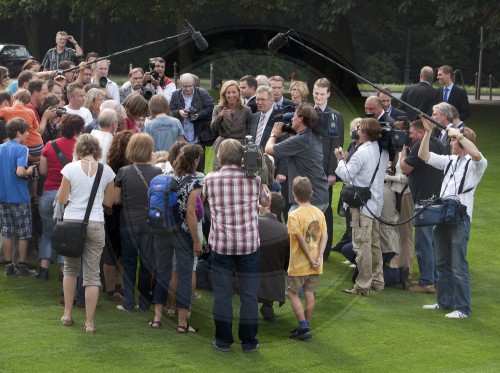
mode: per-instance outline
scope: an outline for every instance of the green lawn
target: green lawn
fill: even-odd
[[[435,296],[406,292],[396,287],[372,293],[368,298],[341,293],[341,289],[350,286],[351,269],[341,263],[343,258],[334,252],[327,263],[318,288],[316,308],[312,325],[313,338],[308,343],[286,339],[290,330],[295,327],[295,318],[288,302],[281,308],[276,307],[277,319],[273,324],[261,323],[259,329],[260,350],[253,354],[243,354],[237,342],[230,353],[224,354],[213,349],[214,326],[211,314],[212,294],[201,290],[202,298],[193,302],[192,324],[202,330],[198,335],[180,335],[176,333],[175,319],[164,320],[162,330],[152,330],[146,323],[153,313],[125,313],[114,310],[115,305],[101,299],[96,316],[96,335],[86,335],[83,330],[84,311],[79,309],[74,311],[75,327],[62,327],[59,321],[63,309],[58,303],[61,285],[57,280],[57,268],[53,268],[49,282],[41,282],[35,278],[0,277],[0,372],[152,372],[205,370],[209,372],[295,372],[299,371],[380,372],[498,372],[500,368],[500,308],[499,283],[500,251],[497,246],[499,238],[497,221],[496,190],[500,176],[498,171],[500,131],[496,123],[500,114],[500,106],[485,103],[472,106],[473,118],[467,123],[478,133],[478,146],[489,161],[489,167],[477,191],[468,256],[471,269],[473,316],[464,320],[449,320],[444,318],[444,312],[423,310],[421,305],[435,302]],[[362,100],[353,103],[336,98],[333,105],[344,113],[347,123],[356,115],[355,108],[362,108]],[[343,232],[343,221],[335,217],[335,238]],[[233,333],[237,341],[237,325]]]

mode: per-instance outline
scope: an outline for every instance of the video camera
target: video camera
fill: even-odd
[[[262,170],[263,153],[261,147],[253,142],[253,137],[249,135],[245,137],[244,153],[243,160],[243,168],[247,177],[256,177],[260,175]]]
[[[337,126],[339,118],[337,112],[322,112],[321,110],[317,110],[318,119],[312,130],[317,136],[324,137],[337,137],[338,135]],[[281,107],[273,111],[275,122],[283,122],[282,131],[293,135],[296,134],[291,125],[292,118],[296,108],[290,105],[290,106]]]
[[[295,107],[291,105],[290,106],[280,107],[273,110],[274,122],[283,122],[282,131],[289,134],[294,135],[296,134],[296,131],[293,129],[291,124],[294,112],[295,112]]]
[[[400,130],[396,128],[391,124],[387,122],[379,122],[381,129],[381,137],[378,141],[380,147],[388,151],[390,160],[392,161],[396,153],[401,151],[406,141],[406,133],[404,130]],[[372,113],[366,113],[364,118],[375,118],[375,115]]]

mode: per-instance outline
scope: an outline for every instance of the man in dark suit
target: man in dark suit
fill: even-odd
[[[271,88],[267,86],[259,86],[256,91],[256,103],[258,110],[251,118],[248,134],[252,136],[254,142],[262,147],[265,147],[274,123],[274,117],[272,101],[273,94]]]
[[[204,89],[195,86],[195,76],[189,73],[181,74],[179,81],[182,88],[175,91],[172,95],[170,103],[170,108],[172,116],[180,120],[183,126],[186,141],[190,143],[200,143],[201,139],[200,136],[203,122],[210,123],[214,106],[214,102],[209,93]],[[203,154],[198,166],[198,171],[204,172],[205,159]]]
[[[241,96],[244,100],[244,104],[252,109],[252,113],[256,113],[258,109],[257,110],[256,97],[257,81],[254,76],[248,75],[244,75],[240,80],[240,85]]]
[[[373,114],[375,119],[380,123],[388,123],[392,124],[396,121],[388,114],[384,110],[382,106],[381,100],[376,96],[369,96],[365,102],[365,114]]]
[[[328,79],[324,78],[320,78],[314,83],[313,94],[314,104],[319,116],[326,120],[328,128],[336,128],[337,136],[325,136],[321,138],[323,153],[323,168],[328,180],[329,203],[327,208],[324,212],[327,228],[328,237],[323,256],[325,260],[329,257],[332,245],[333,233],[333,211],[331,205],[332,201],[333,187],[337,179],[335,173],[337,166],[337,160],[334,154],[334,148],[343,147],[344,137],[344,122],[342,114],[328,106],[328,99],[330,96],[330,83]],[[324,121],[318,120],[317,126]]]
[[[254,140],[254,142],[264,148],[270,136],[275,121],[273,109],[273,90],[268,86],[259,86],[256,91],[256,100],[258,111],[252,115],[250,123],[248,135],[251,135]],[[288,164],[287,159],[283,159],[275,158],[275,178],[282,186],[282,193],[285,197],[285,201],[288,202],[287,198],[288,194],[288,185],[287,181],[288,169]],[[287,202],[284,211],[286,221],[286,219],[288,210],[290,206]],[[283,136],[279,140],[279,142],[284,141],[288,136]]]
[[[419,109],[430,116],[432,115],[432,107],[442,100],[438,98],[436,91],[432,86],[432,84],[434,77],[434,72],[432,68],[433,67],[425,66],[421,69],[420,76],[420,82],[414,85],[405,87],[401,97],[401,100],[414,107]],[[417,112],[411,109],[405,105],[400,103],[398,108],[405,111],[408,119],[411,122],[417,119]]]
[[[442,102],[446,102],[454,106],[458,110],[460,119],[464,121],[471,116],[467,93],[464,90],[453,83],[453,69],[447,65],[443,65],[438,70],[437,78],[442,88],[438,88],[438,96]]]
[[[391,103],[392,103],[392,98],[388,95],[380,91],[377,91],[377,95],[381,101],[383,109],[390,116],[397,122],[399,117],[406,117],[406,113],[404,111],[394,108]],[[391,93],[391,92],[388,88],[384,88],[387,92]]]
[[[260,284],[258,294],[258,301],[262,304],[260,311],[265,321],[275,321],[275,314],[273,308],[273,302],[277,301],[280,307],[285,303],[285,274],[288,269],[290,246],[288,230],[286,226],[277,219],[277,216],[282,213],[285,206],[285,200],[281,194],[272,192],[270,206],[262,206],[259,216],[260,256]]]
[[[280,76],[273,76],[269,78],[269,85],[272,89],[273,95],[273,107],[276,109],[285,108],[290,106],[295,107],[295,103],[294,102],[283,97],[284,87],[284,79]],[[293,109],[285,111],[289,112],[293,112],[295,110]]]

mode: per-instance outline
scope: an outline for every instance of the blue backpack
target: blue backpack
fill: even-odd
[[[178,183],[176,179],[171,175],[162,174],[155,177],[151,180],[148,192],[148,223],[151,233],[156,234],[162,234],[171,233],[179,231],[181,223],[181,217],[179,212],[178,197],[177,190],[195,177],[191,176],[186,176]]]

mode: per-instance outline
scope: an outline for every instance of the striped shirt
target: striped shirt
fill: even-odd
[[[65,47],[63,52],[61,54],[57,53],[56,48],[49,49],[46,54],[42,62],[42,66],[43,66],[45,71],[49,70],[50,71],[58,69],[60,62],[65,61],[73,61],[73,57],[74,57],[76,53],[75,49]]]
[[[210,204],[211,214],[211,228],[209,238],[209,243],[215,252],[222,255],[246,255],[255,252],[260,246],[258,227],[258,209],[260,189],[260,178],[254,178],[246,177],[241,167],[234,165],[225,165],[218,172],[210,173],[206,176],[203,190],[203,194]]]

